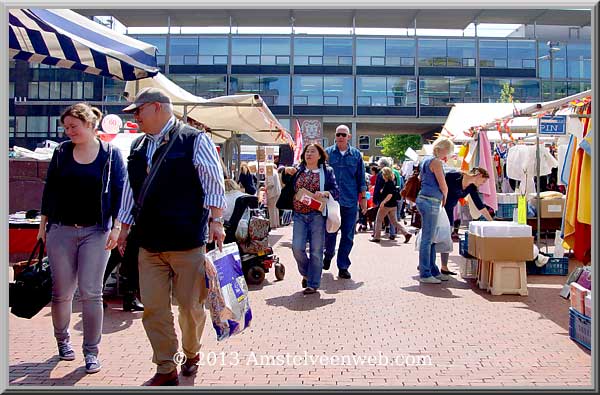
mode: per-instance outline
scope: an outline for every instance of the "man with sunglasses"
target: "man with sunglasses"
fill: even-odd
[[[179,310],[178,320],[181,329],[184,360],[181,369],[184,377],[197,373],[201,338],[206,317],[203,305],[207,296],[204,268],[205,242],[214,240],[221,250],[224,238],[222,210],[226,207],[225,199],[223,171],[215,145],[207,134],[176,119],[170,98],[160,89],[147,88],[140,91],[132,104],[125,108],[124,112],[133,113],[140,130],[146,134],[133,142],[128,161],[128,169],[117,226],[123,226],[118,242],[120,251],[124,251],[130,224],[135,223],[136,240],[139,245],[139,274],[141,297],[144,307],[142,322],[153,349],[153,361],[157,366],[157,372],[144,386],[162,386],[179,385],[176,359],[179,343],[174,325],[171,295],[176,297]]]
[[[339,201],[341,212],[340,242],[338,250],[337,263],[340,278],[347,279],[352,278],[349,269],[351,262],[349,256],[352,249],[359,204],[362,212],[366,214],[367,206],[366,194],[367,188],[365,180],[364,165],[361,152],[356,148],[349,145],[351,134],[347,125],[339,125],[336,129],[335,144],[326,149],[329,159],[329,164],[333,169],[340,190]],[[324,252],[324,269],[329,270],[335,252],[337,233],[326,233],[326,242]]]

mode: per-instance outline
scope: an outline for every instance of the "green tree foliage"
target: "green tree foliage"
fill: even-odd
[[[501,96],[498,102],[501,103],[511,103],[515,102],[518,103],[518,100],[514,100],[514,96],[515,88],[511,86],[510,82],[505,82],[502,87]]]
[[[405,151],[409,148],[416,150],[421,148],[422,144],[420,135],[409,134],[391,134],[384,137],[381,143],[383,147],[381,153],[385,156],[391,157],[397,160],[405,160]]]

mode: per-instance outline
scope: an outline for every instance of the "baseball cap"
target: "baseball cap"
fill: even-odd
[[[131,104],[122,110],[124,112],[133,112],[137,108],[143,105],[143,104],[156,102],[161,103],[171,103],[171,99],[165,94],[163,90],[156,88],[149,87],[141,90],[135,98],[132,104]]]

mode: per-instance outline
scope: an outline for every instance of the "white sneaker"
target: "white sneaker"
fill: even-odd
[[[440,284],[442,281],[439,279],[432,276],[430,277],[425,278],[421,278],[418,280],[422,283],[429,284]]]
[[[86,373],[91,374],[99,372],[101,370],[101,366],[100,361],[99,361],[97,356],[92,354],[89,354],[85,356],[85,367]]]
[[[449,280],[451,277],[447,275],[443,274],[440,274],[437,276],[434,277],[442,281],[449,281]]]

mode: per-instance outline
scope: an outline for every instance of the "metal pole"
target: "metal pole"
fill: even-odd
[[[540,145],[539,132],[539,121],[538,124],[538,129],[536,135],[536,189],[537,197],[536,201],[537,205],[537,238],[536,243],[539,251],[540,247],[541,223],[541,211],[540,188],[540,150],[539,143]]]
[[[553,56],[552,45],[550,45],[549,48],[550,71],[550,81],[551,85],[550,94],[550,100],[554,100],[554,87],[553,80],[554,82],[553,69]]]

